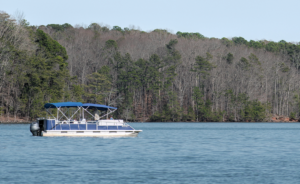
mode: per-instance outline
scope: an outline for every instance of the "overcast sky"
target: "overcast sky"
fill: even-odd
[[[300,14],[300,0],[195,0],[118,0],[0,0],[0,10],[4,11],[12,15],[17,11],[23,12],[27,21],[32,25],[62,24],[67,23],[74,25],[79,24],[87,26],[94,22],[112,26],[129,27],[132,25],[144,31],[150,31],[156,29],[166,29],[174,33],[178,31],[185,32],[198,32],[207,37],[215,37],[217,38],[241,36],[248,40],[259,40],[264,39],[274,41],[285,40],[291,42],[300,42],[300,26],[299,22]]]

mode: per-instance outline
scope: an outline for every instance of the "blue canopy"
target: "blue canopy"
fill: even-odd
[[[58,103],[48,103],[43,106],[46,108],[51,108],[66,107],[81,107],[83,104],[80,102],[60,102]]]
[[[116,109],[118,108],[114,107],[98,104],[86,103],[81,106],[85,108],[89,107],[93,107],[98,109],[99,110],[104,111],[108,109]]]

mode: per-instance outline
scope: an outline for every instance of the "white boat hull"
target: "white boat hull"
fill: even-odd
[[[124,131],[114,130],[100,130],[102,131],[95,130],[52,130],[50,131],[42,131],[42,136],[70,136],[75,137],[73,136],[80,137],[136,137],[140,131],[141,132],[143,131],[141,130]]]

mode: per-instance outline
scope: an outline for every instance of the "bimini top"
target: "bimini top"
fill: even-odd
[[[83,104],[80,102],[60,102],[58,103],[48,103],[43,106],[46,108],[52,108],[67,107],[82,107]]]
[[[96,108],[99,110],[103,111],[109,109],[116,109],[118,108],[114,107],[98,104],[86,103],[81,106],[85,108],[91,107]]]
[[[60,102],[58,103],[48,103],[43,106],[46,108],[52,108],[69,107],[76,107],[93,108],[97,108],[99,110],[104,111],[108,109],[116,109],[118,108],[114,107],[98,104],[86,103],[84,104],[80,102]]]

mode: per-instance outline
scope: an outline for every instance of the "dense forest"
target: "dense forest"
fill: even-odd
[[[5,12],[0,12],[0,119],[10,118],[31,120],[46,115],[43,108],[44,104],[49,102],[74,101],[97,103],[118,107],[118,111],[114,112],[114,118],[121,118],[127,121],[155,121],[159,122],[188,121],[196,121],[216,122],[223,121],[251,122],[269,121],[271,116],[288,116],[292,119],[298,119],[300,107],[300,84],[299,80],[300,52],[300,43],[289,43],[283,40],[278,42],[263,40],[256,41],[252,40],[248,41],[242,37],[226,38],[208,38],[199,33],[178,32],[173,34],[161,29],[146,32],[133,28],[122,28],[118,26],[109,27],[93,23],[87,27],[73,26],[67,23],[62,25],[54,24],[38,26],[31,26],[23,17],[13,18]]]

